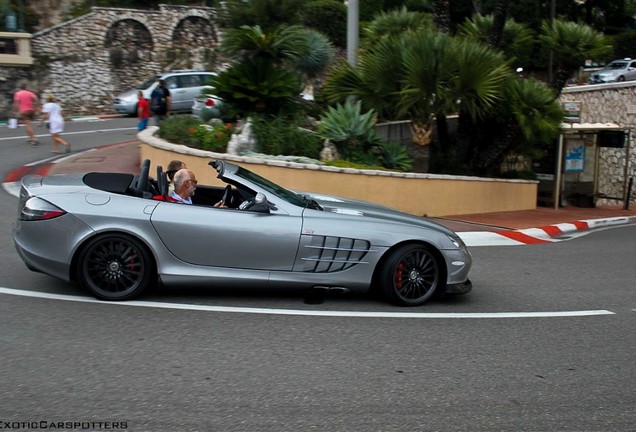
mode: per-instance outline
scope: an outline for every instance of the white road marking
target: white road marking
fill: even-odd
[[[64,132],[62,134],[63,136],[70,135],[74,135],[94,133],[107,132],[129,130],[137,130],[137,127],[127,127],[123,128],[98,129],[94,130],[86,131]],[[17,140],[26,141],[26,136],[19,135],[21,136],[6,137],[0,138],[0,141],[4,141]],[[38,138],[47,137],[51,135],[48,132],[43,134],[36,134],[35,136]]]
[[[116,306],[130,306],[169,309],[214,312],[304,316],[368,318],[408,318],[431,319],[454,319],[533,318],[577,317],[611,315],[616,313],[606,310],[568,311],[552,312],[506,312],[484,313],[420,313],[398,312],[367,312],[345,311],[330,311],[256,308],[216,306],[156,302],[144,301],[110,302],[101,301],[90,297],[55,294],[13,289],[0,287],[0,294],[47,299],[91,303]]]
[[[480,231],[473,232],[456,232],[456,233],[468,247],[477,246],[513,246],[524,245],[524,243],[505,237],[494,232]]]

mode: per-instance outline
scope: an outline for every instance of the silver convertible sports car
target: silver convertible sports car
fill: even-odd
[[[149,177],[150,161],[145,160],[138,176],[124,173],[96,173],[25,177],[22,181],[17,220],[12,231],[16,249],[28,268],[70,282],[75,282],[98,298],[105,300],[125,300],[137,297],[148,288],[159,283],[166,285],[290,289],[349,292],[365,292],[375,290],[392,303],[405,306],[421,305],[436,294],[464,294],[473,287],[468,277],[472,259],[462,240],[452,231],[431,221],[375,204],[332,196],[294,192],[277,185],[246,169],[224,161],[209,162],[226,187],[198,185],[192,206],[171,202],[168,196],[165,172],[158,166],[155,178]],[[225,207],[213,207],[221,199]]]

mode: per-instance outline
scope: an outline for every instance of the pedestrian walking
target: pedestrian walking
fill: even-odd
[[[151,109],[154,115],[156,125],[166,117],[170,115],[171,103],[171,95],[169,90],[165,86],[164,80],[160,79],[156,88],[152,92],[150,97],[151,101]]]
[[[28,142],[34,146],[38,145],[38,141],[33,131],[32,122],[37,114],[39,109],[39,99],[37,95],[28,89],[26,84],[22,84],[19,90],[15,92],[13,99],[13,111],[19,114],[19,118],[24,123],[26,132],[28,136]]]
[[[138,94],[138,102],[137,113],[139,122],[138,123],[138,130],[141,131],[147,128],[148,119],[150,116],[150,105],[147,99],[144,98],[142,91],[138,91],[137,96]]]
[[[43,119],[46,123],[53,141],[53,146],[52,153],[56,154],[60,153],[57,146],[62,145],[64,153],[69,153],[71,145],[61,137],[60,133],[63,132],[64,126],[64,119],[62,113],[62,108],[55,100],[54,95],[48,94],[45,99],[46,103],[42,106]]]

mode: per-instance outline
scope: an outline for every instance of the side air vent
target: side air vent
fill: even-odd
[[[370,243],[365,240],[338,237],[322,236],[312,236],[304,235],[301,240],[301,244],[300,257],[303,262],[302,269],[303,272],[328,273],[345,270],[359,264],[366,264],[364,258],[370,249]]]

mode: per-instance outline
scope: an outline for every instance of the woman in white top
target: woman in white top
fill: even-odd
[[[60,145],[64,146],[64,153],[70,153],[70,144],[61,137],[60,134],[64,128],[64,119],[62,115],[62,108],[57,102],[56,104],[54,96],[50,94],[46,96],[46,102],[43,106],[42,111],[44,117],[43,120],[47,122],[48,126],[53,142],[53,148],[52,152],[56,154],[59,153],[58,146]]]

